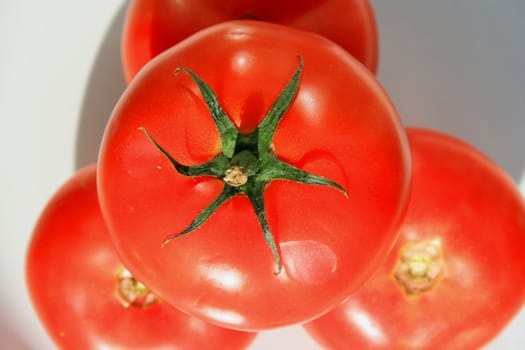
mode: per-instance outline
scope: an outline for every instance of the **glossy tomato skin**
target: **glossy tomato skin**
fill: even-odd
[[[34,307],[48,333],[60,349],[219,349],[245,349],[257,334],[240,332],[217,327],[188,316],[161,301],[141,307],[123,305],[117,288],[119,275],[123,268],[116,255],[100,211],[96,189],[95,165],[91,165],[78,171],[54,196],[49,202],[38,221],[28,249],[26,262],[27,284]]]
[[[233,21],[208,28],[160,55],[139,73],[117,104],[104,135],[99,157],[99,190],[102,208],[118,251],[127,267],[159,295],[186,312],[227,327],[249,330],[267,329],[301,322],[317,316],[339,303],[362,284],[383,259],[396,237],[397,226],[405,210],[410,184],[410,159],[406,136],[392,103],[371,73],[337,45],[317,35],[265,22]],[[263,193],[270,228],[280,245],[284,270],[275,276],[275,261],[263,238],[263,234],[247,196],[237,196],[223,205],[198,229],[161,247],[166,238],[184,229],[221,191],[223,184],[219,179],[201,177],[192,178],[179,175],[138,128],[145,127],[172,156],[183,164],[198,164],[216,157],[221,150],[218,134],[196,85],[186,73],[172,74],[176,67],[183,66],[193,70],[216,91],[220,103],[240,131],[246,134],[255,129],[299,65],[298,54],[305,60],[298,94],[278,127],[273,144],[278,157],[301,169],[331,179],[348,190],[349,199],[333,188],[282,181],[272,181]]]
[[[194,33],[206,27],[226,21],[244,18],[253,18],[299,28],[317,33],[331,39],[353,55],[373,72],[377,70],[378,58],[378,37],[374,12],[368,0],[240,0],[231,1],[205,0],[133,0],[129,3],[125,19],[122,40],[122,55],[125,78],[129,82],[144,65],[155,56]]]
[[[497,335],[524,304],[525,295],[525,203],[513,181],[497,165],[471,146],[453,137],[434,131],[422,129],[409,129],[408,134],[413,156],[413,180],[412,195],[404,222],[401,227],[401,235],[385,264],[369,282],[345,303],[324,316],[305,325],[306,330],[326,349],[419,349],[460,350],[479,349]],[[393,276],[402,247],[406,247],[408,242],[418,242],[440,239],[445,270],[430,290],[408,295]]]

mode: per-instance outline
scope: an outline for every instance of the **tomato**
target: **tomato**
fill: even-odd
[[[413,191],[405,219],[400,229],[400,237],[384,265],[370,281],[346,302],[324,316],[305,325],[306,330],[327,349],[441,349],[478,349],[495,337],[521,308],[525,300],[525,204],[512,179],[492,161],[471,146],[456,138],[436,131],[415,128],[407,130],[413,158]]]
[[[35,309],[49,334],[60,349],[242,349],[252,342],[256,334],[223,329],[191,317],[173,308],[156,297],[130,275],[119,261],[112,245],[98,205],[96,186],[95,166],[91,165],[78,171],[54,196],[49,202],[38,221],[27,254],[26,269],[28,287]]]
[[[132,273],[165,300],[188,313],[226,327],[248,330],[260,330],[293,324],[321,315],[355,291],[375,270],[396,238],[397,227],[405,210],[410,184],[410,156],[405,133],[394,108],[373,74],[337,45],[321,36],[267,22],[233,21],[209,27],[160,55],[137,75],[117,104],[105,131],[99,157],[99,191],[102,210],[119,254]]]
[[[372,71],[376,72],[378,60],[378,37],[374,12],[368,0],[241,0],[232,1],[204,0],[132,0],[129,4],[125,19],[122,40],[122,56],[125,78],[129,82],[144,65],[160,53],[199,30],[220,22],[244,18],[253,18],[299,28],[317,33],[331,39],[352,54]]]

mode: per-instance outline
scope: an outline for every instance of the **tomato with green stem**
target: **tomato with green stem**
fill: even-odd
[[[404,129],[390,100],[371,72],[333,42],[314,34],[270,23],[255,21],[234,21],[207,28],[161,54],[136,77],[118,102],[106,128],[99,156],[99,190],[102,209],[119,254],[130,271],[165,300],[188,313],[227,327],[248,330],[267,329],[302,322],[325,312],[357,289],[377,267],[396,237],[397,226],[405,210],[410,184],[410,157]]]
[[[95,165],[91,165],[78,171],[50,200],[37,223],[28,249],[26,261],[27,284],[34,307],[45,328],[58,347],[62,349],[210,349],[245,349],[252,342],[257,334],[224,329],[189,316],[172,307],[158,298],[132,276],[119,261],[100,211],[96,187]]]
[[[378,56],[378,37],[374,12],[369,0],[237,0],[233,1],[217,0],[131,0],[128,6],[122,37],[122,56],[125,78],[129,82],[144,65],[160,53],[181,41],[192,34],[206,27],[226,21],[247,18],[277,23],[314,32],[329,38],[344,48],[374,72],[377,68]]]
[[[305,325],[306,330],[326,349],[422,349],[450,350],[479,349],[496,336],[522,307],[525,300],[525,202],[513,180],[499,167],[473,147],[454,137],[435,131],[414,128],[408,130],[413,160],[413,177],[412,194],[406,216],[400,230],[400,237],[385,263],[371,280],[346,302],[324,316]]]

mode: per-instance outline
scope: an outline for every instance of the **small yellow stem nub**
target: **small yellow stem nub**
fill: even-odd
[[[120,302],[126,307],[146,307],[159,301],[158,297],[152,293],[150,291],[145,285],[135,279],[128,270],[122,269],[118,276],[117,292]]]
[[[408,242],[401,248],[397,263],[394,269],[394,275],[397,282],[404,290],[408,295],[420,294],[433,288],[438,282],[443,275],[445,266],[444,258],[440,239],[434,239],[415,242]]]
[[[244,168],[245,167],[235,165],[230,167],[225,171],[225,175],[223,179],[225,183],[232,186],[237,187],[244,185],[248,180],[248,176]]]

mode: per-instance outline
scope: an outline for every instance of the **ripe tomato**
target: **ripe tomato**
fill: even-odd
[[[165,300],[186,312],[227,327],[251,330],[265,329],[292,324],[320,315],[355,291],[379,265],[396,238],[397,226],[404,212],[410,185],[410,158],[404,130],[390,101],[371,73],[337,45],[321,36],[266,22],[234,21],[210,27],[161,54],[133,80],[115,108],[104,135],[99,157],[99,191],[102,209],[119,254],[131,272]],[[245,174],[245,184],[230,184],[231,171],[244,166],[254,172]],[[188,232],[185,236],[169,242],[176,234]],[[196,83],[201,78],[210,85]]]
[[[199,30],[220,22],[244,18],[253,18],[299,28],[317,33],[331,39],[352,54],[372,71],[376,72],[378,59],[378,37],[374,12],[368,0],[238,0],[234,1],[202,0],[132,0],[129,4],[125,20],[122,41],[122,55],[125,78],[129,82],[144,65],[160,53]]]
[[[36,225],[27,255],[27,283],[34,306],[47,331],[60,349],[243,349],[251,343],[256,334],[229,330],[209,324],[184,314],[158,299],[124,269],[113,248],[97,201],[95,166],[91,165],[81,170],[62,187],[49,202]]]
[[[405,220],[400,229],[401,235],[385,264],[369,282],[345,303],[324,316],[305,325],[306,330],[327,349],[419,349],[460,350],[480,348],[498,334],[522,306],[525,298],[525,204],[513,181],[495,164],[474,148],[457,139],[438,132],[421,129],[410,129],[408,133],[413,155],[413,190]]]

